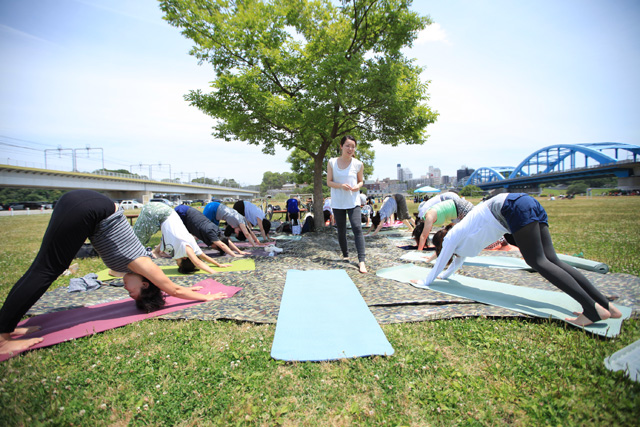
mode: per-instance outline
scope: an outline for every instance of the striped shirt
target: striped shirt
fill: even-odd
[[[99,223],[94,232],[89,238],[93,246],[100,256],[107,267],[118,272],[131,272],[128,267],[129,263],[147,254],[145,249],[134,233],[124,214],[124,210],[120,207],[115,213],[104,219]]]

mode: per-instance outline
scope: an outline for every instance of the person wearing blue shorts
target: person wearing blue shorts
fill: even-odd
[[[550,282],[580,303],[583,309],[583,313],[576,313],[577,317],[565,319],[579,326],[585,326],[598,321],[610,318],[620,318],[622,314],[581,272],[563,262],[557,257],[549,231],[547,213],[537,200],[525,193],[502,193],[478,205],[468,213],[466,217],[456,225],[451,224],[436,233],[433,240],[438,258],[432,270],[425,280],[413,282],[419,287],[427,286],[437,278],[445,279],[462,266],[466,257],[477,255],[489,244],[494,242],[506,233],[511,233],[526,263],[534,269]],[[451,264],[445,272],[441,273],[451,260]]]

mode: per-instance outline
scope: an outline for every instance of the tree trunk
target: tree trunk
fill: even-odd
[[[317,155],[314,159],[314,201],[313,205],[314,209],[314,219],[316,230],[320,230],[324,226],[323,207],[323,171],[323,163],[324,155]]]

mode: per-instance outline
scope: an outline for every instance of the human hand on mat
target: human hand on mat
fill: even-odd
[[[223,292],[218,292],[220,293],[210,294],[202,294],[206,297],[206,301],[216,300],[221,299],[223,299],[227,297],[227,294]]]
[[[218,264],[217,267],[223,268],[230,267],[233,265],[231,264]]]

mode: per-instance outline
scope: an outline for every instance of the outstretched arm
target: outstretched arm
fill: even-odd
[[[216,261],[210,257],[203,253],[197,256],[199,258],[205,262],[216,265],[218,267],[228,267],[232,265],[230,264],[221,264]]]
[[[223,298],[220,294],[201,294],[191,289],[180,286],[172,282],[159,267],[149,257],[140,257],[129,263],[128,267],[131,271],[140,275],[146,278],[152,282],[160,289],[169,295],[183,299],[201,301],[208,301]]]
[[[424,227],[419,239],[418,250],[421,251],[423,250],[426,244],[429,235],[431,231],[436,218],[434,218],[435,214],[435,211],[428,211],[424,219]]]
[[[186,249],[187,255],[194,265],[196,267],[201,270],[205,271],[211,274],[217,274],[217,272],[210,267],[197,256],[194,251],[190,246],[187,246]]]

